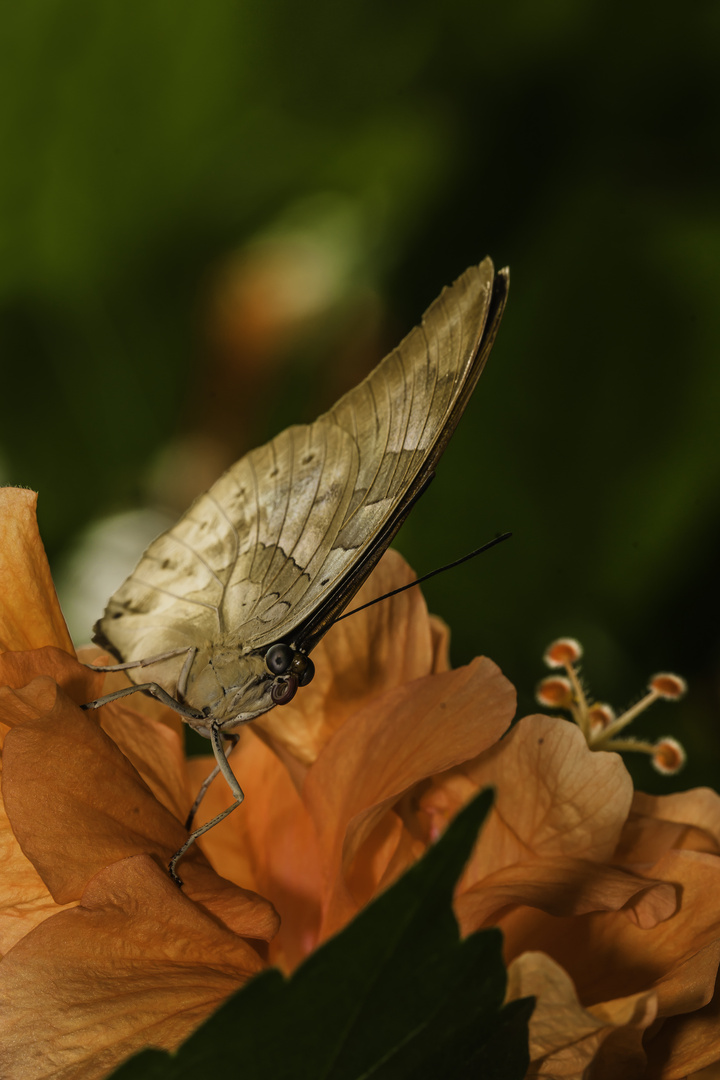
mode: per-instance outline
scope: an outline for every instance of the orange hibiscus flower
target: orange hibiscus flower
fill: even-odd
[[[141,1045],[174,1048],[230,993],[270,962],[290,971],[418,858],[470,796],[491,782],[497,802],[456,891],[456,913],[464,933],[492,924],[504,929],[512,996],[538,995],[531,1029],[532,1075],[580,1077],[593,1062],[593,1076],[682,1076],[720,1058],[713,992],[720,956],[720,930],[714,904],[720,870],[720,800],[710,791],[656,799],[635,794],[619,756],[589,750],[580,731],[563,720],[533,715],[507,732],[514,710],[514,690],[495,665],[483,658],[453,672],[447,668],[447,630],[427,613],[419,590],[412,590],[336,624],[314,653],[317,678],[290,703],[243,729],[231,761],[247,796],[244,806],[201,839],[182,863],[183,891],[170,882],[165,863],[186,837],[181,822],[212,760],[185,758],[179,722],[171,711],[138,694],[86,714],[78,706],[121,685],[123,676],[94,673],[77,661],[59,610],[37,530],[32,493],[10,488],[0,497],[0,731],[4,737],[2,845],[4,871],[0,884],[0,985],[6,1005],[0,1020],[0,1075],[10,1080],[101,1077]],[[357,603],[411,580],[409,568],[391,551],[369,581]],[[201,820],[209,819],[231,800],[219,777],[201,805]]]

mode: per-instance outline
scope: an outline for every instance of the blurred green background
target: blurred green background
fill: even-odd
[[[557,634],[576,635],[586,647],[585,673],[594,695],[621,708],[636,699],[655,670],[678,670],[690,681],[690,695],[679,705],[660,704],[636,725],[638,736],[677,735],[689,750],[688,768],[676,779],[658,778],[647,761],[629,762],[640,785],[655,792],[720,781],[718,606],[720,331],[720,6],[630,5],[611,0],[353,2],[147,1],[32,0],[3,8],[0,29],[0,308],[3,402],[0,447],[2,479],[39,490],[41,529],[78,642],[148,540],[239,455],[291,422],[311,420],[397,343],[443,286],[486,254],[513,269],[510,303],[490,365],[431,486],[395,542],[421,574],[510,528],[512,541],[427,585],[428,604],[452,626],[455,664],[483,651],[497,660],[518,687],[521,712],[531,711],[544,646]]]

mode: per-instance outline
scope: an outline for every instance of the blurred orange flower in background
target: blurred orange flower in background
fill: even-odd
[[[142,1045],[174,1048],[229,994],[270,962],[289,972],[419,857],[478,788],[493,784],[497,801],[456,891],[455,909],[463,934],[493,924],[504,930],[511,997],[538,996],[531,1027],[532,1077],[682,1077],[720,1059],[720,1019],[714,993],[720,955],[720,798],[707,789],[656,799],[636,793],[618,754],[590,751],[579,729],[563,720],[531,715],[509,729],[515,706],[514,689],[492,662],[483,658],[455,671],[448,670],[446,629],[427,612],[419,590],[411,590],[335,625],[314,653],[317,678],[291,702],[243,729],[231,762],[246,792],[246,804],[194,847],[182,865],[184,891],[172,884],[164,865],[187,836],[181,823],[212,761],[185,758],[179,720],[172,712],[139,694],[86,714],[78,706],[117,686],[124,676],[93,673],[77,661],[57,603],[36,525],[32,492],[9,488],[0,493],[0,727],[4,739],[0,898],[0,987],[6,1004],[0,1022],[0,1075],[7,1079],[101,1077]],[[410,569],[390,551],[358,597],[358,603],[411,580]],[[204,821],[229,803],[229,792],[218,778],[200,808]]]

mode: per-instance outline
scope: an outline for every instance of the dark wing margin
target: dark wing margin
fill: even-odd
[[[467,405],[481,375],[497,335],[507,300],[509,285],[509,271],[505,267],[494,276],[484,327],[472,360],[466,369],[462,383],[446,420],[416,473],[385,524],[361,558],[349,571],[311,615],[296,628],[290,637],[293,646],[309,654],[349,603],[373,570],[389,546],[416,502],[428,487],[435,474],[435,468],[447,445]],[[449,290],[445,289],[435,304],[441,304]],[[335,413],[342,404],[342,400],[329,414]]]

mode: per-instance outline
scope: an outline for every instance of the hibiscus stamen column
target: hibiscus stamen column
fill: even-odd
[[[621,752],[630,751],[645,753],[650,757],[656,770],[667,775],[676,773],[686,761],[685,751],[677,740],[668,735],[654,743],[630,737],[616,738],[626,727],[658,699],[677,700],[687,691],[686,683],[681,677],[671,673],[658,673],[649,680],[647,692],[640,700],[617,716],[609,704],[590,702],[580,678],[577,663],[582,655],[582,646],[573,638],[559,638],[550,645],[543,657],[549,667],[563,667],[568,674],[547,676],[536,687],[536,697],[539,703],[546,707],[563,709],[569,712],[585,737],[590,749]]]

